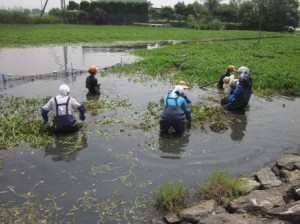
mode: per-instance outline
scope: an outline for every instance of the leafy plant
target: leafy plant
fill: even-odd
[[[168,182],[160,186],[158,190],[155,193],[155,206],[157,210],[158,210],[162,209],[171,212],[175,212],[179,210],[183,205],[186,190],[185,189],[182,183],[183,182],[172,183]]]
[[[200,198],[208,200],[210,199],[214,199],[218,204],[226,203],[231,200],[247,193],[247,191],[241,178],[235,178],[229,175],[228,172],[221,169],[214,169],[210,177],[204,184],[200,186],[199,191]]]

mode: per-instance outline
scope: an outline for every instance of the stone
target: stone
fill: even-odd
[[[267,213],[270,215],[275,216],[281,219],[286,220],[292,223],[300,223],[300,201],[296,201],[296,202],[289,203],[288,205],[283,206],[275,208],[274,208]]]
[[[255,213],[257,212],[262,213],[266,212],[275,207],[284,206],[285,204],[284,200],[283,199],[283,195],[280,191],[274,190],[270,191],[266,190],[254,190],[256,191],[252,191],[249,195],[241,197],[232,201],[229,205],[230,209],[239,213]]]
[[[216,214],[218,215],[213,215],[202,219],[197,223],[200,224],[285,224],[286,222],[280,220],[274,219],[261,218],[257,217],[247,216],[239,214]]]
[[[279,186],[282,184],[281,180],[279,180],[269,167],[265,167],[261,169],[256,173],[256,176],[261,184],[262,184],[263,189],[266,189]]]
[[[300,162],[300,156],[298,155],[296,155],[288,154],[283,156],[277,160],[276,165],[280,168],[284,168],[291,171],[293,170],[296,163]]]
[[[192,222],[197,222],[202,218],[214,212],[216,206],[216,202],[213,200],[209,200],[201,202],[200,203],[192,207],[188,208],[182,210],[181,214],[181,218],[184,220]]]
[[[166,215],[165,214],[164,219],[165,219],[167,223],[174,224],[180,223],[180,220],[177,215],[173,213],[170,213]]]
[[[249,191],[247,192],[250,192],[254,190],[258,190],[261,189],[261,185],[262,187],[261,183],[260,183],[255,180],[251,178],[242,178],[243,182],[244,181],[246,189]]]
[[[281,172],[283,177],[284,177],[286,182],[289,183],[299,180],[300,180],[300,170],[296,170],[290,171],[286,170],[282,170]]]

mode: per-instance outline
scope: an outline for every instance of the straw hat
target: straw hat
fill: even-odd
[[[190,87],[186,85],[186,82],[184,81],[180,81],[176,84],[181,86],[185,89],[189,89]]]

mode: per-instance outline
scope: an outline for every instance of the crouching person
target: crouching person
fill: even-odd
[[[221,100],[221,103],[224,109],[229,110],[243,110],[247,106],[252,94],[252,76],[251,76],[249,68],[243,66],[238,69],[239,79],[237,80],[239,81],[234,84],[235,87],[233,89],[226,98]]]
[[[82,105],[75,99],[69,96],[70,88],[64,84],[59,87],[59,94],[55,97],[51,98],[42,108],[41,114],[44,120],[45,125],[48,121],[48,112],[51,111],[54,113],[53,128],[55,133],[69,133],[78,131],[79,129],[77,122],[72,114],[73,109],[78,109],[80,113],[80,120],[85,121],[85,107]]]
[[[184,89],[182,86],[176,85],[172,92],[167,93],[165,97],[164,98],[164,110],[161,115],[160,124],[160,134],[167,133],[168,133],[168,131],[172,126],[175,131],[176,134],[181,135],[185,132],[185,125],[184,118],[186,117],[188,121],[188,127],[190,127],[192,121],[191,112],[186,101],[183,97],[184,93]]]

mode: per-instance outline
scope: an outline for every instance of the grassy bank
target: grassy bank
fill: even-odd
[[[189,29],[162,27],[123,26],[107,26],[85,25],[75,25],[53,24],[51,25],[0,25],[0,47],[24,46],[31,45],[37,46],[38,45],[61,44],[76,44],[85,43],[104,44],[118,42],[156,41],[177,40],[186,40],[195,41],[216,38],[249,38],[258,36],[256,31],[201,31]],[[267,37],[277,35],[283,35],[278,33],[263,32],[261,35]]]
[[[182,79],[186,80],[190,85],[202,85],[217,80],[221,73],[225,72],[227,65],[232,64],[238,67],[244,65],[249,67],[254,79],[254,89],[256,93],[264,96],[276,94],[291,95],[299,95],[300,85],[300,78],[299,74],[300,68],[300,36],[296,34],[290,34],[250,31],[205,31],[179,28],[159,27],[121,26],[70,25],[58,24],[54,25],[0,25],[0,47],[18,47],[57,44],[104,44],[129,43],[156,41],[180,40],[188,42],[184,44],[179,44],[151,50],[137,50],[133,52],[144,59],[130,66],[116,68],[114,72],[131,74],[136,73],[147,76],[155,77],[159,76],[165,79],[169,79],[174,83]]]

